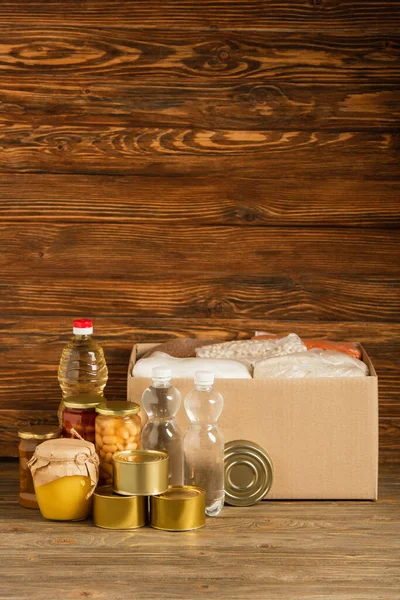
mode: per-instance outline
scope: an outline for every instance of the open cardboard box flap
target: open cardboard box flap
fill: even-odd
[[[249,379],[216,379],[215,387],[224,395],[225,405],[219,423],[224,435],[225,442],[237,439],[248,439],[261,445],[269,453],[274,465],[274,481],[267,499],[366,499],[375,500],[377,496],[378,460],[378,379],[374,368],[364,348],[362,348],[363,359],[370,369],[370,376],[361,378]],[[132,376],[134,364],[146,352],[157,345],[148,343],[134,345],[131,355],[128,372],[128,400],[140,403],[142,392],[150,383],[150,379]],[[193,381],[189,379],[174,379],[173,384],[182,392],[182,399],[193,387]],[[177,420],[183,432],[188,427],[188,420],[182,404]]]

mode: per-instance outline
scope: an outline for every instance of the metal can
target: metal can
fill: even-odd
[[[205,491],[201,488],[194,486],[171,486],[162,494],[150,497],[150,524],[153,528],[171,531],[184,531],[197,529],[205,526]]]
[[[111,486],[103,486],[96,489],[94,493],[93,508],[93,521],[96,526],[108,529],[132,529],[145,526],[147,522],[147,513],[148,499],[144,496],[124,496],[116,494],[113,490]]]
[[[115,454],[113,458],[113,489],[118,494],[148,496],[160,494],[166,491],[168,487],[168,477],[169,461],[167,453],[151,450],[126,450]]]
[[[247,440],[235,440],[225,444],[224,456],[225,486],[225,503],[235,506],[249,506],[254,504],[263,499],[269,491],[273,481],[273,464],[268,454],[262,447],[255,443]]]

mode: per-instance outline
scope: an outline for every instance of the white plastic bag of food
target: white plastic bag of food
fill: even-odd
[[[279,356],[256,361],[254,369],[254,378],[298,378],[333,377],[363,377],[369,374],[368,368],[366,364],[359,360],[341,352],[326,350],[314,349],[309,351],[295,353],[284,356]]]
[[[144,377],[151,378],[153,367],[166,367],[171,369],[172,373],[172,378],[193,378],[196,371],[203,370],[211,371],[216,378],[230,378],[234,379],[243,378],[250,379],[251,375],[248,367],[240,362],[233,360],[208,358],[176,358],[162,352],[154,352],[150,357],[141,359],[137,361],[132,372],[134,377]]]

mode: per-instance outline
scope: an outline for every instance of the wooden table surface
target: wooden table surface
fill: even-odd
[[[204,598],[227,599],[244,598],[310,600],[331,598],[335,600],[398,600],[400,596],[400,482],[395,466],[382,468],[380,479],[380,497],[378,502],[334,501],[265,502],[249,508],[226,507],[220,517],[208,520],[205,528],[196,532],[172,533],[143,528],[135,531],[111,531],[95,528],[90,522],[68,523],[44,521],[38,511],[23,509],[17,502],[18,481],[17,464],[13,462],[0,463],[1,540],[0,545],[0,599],[5,600],[28,598],[32,600],[95,598],[111,600],[134,599],[191,599]]]

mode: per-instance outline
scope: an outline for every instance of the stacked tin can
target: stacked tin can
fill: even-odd
[[[95,525],[105,528],[116,529],[131,529],[144,526],[148,523],[154,528],[172,531],[185,531],[199,528],[205,525],[205,494],[203,489],[193,486],[168,486],[169,459],[167,454],[163,452],[139,449],[122,451],[115,454],[113,458],[113,485],[98,488],[94,495],[93,517]]]
[[[94,523],[100,527],[115,529],[130,529],[144,526],[148,523],[155,528],[173,531],[182,531],[200,528],[205,525],[205,495],[203,489],[193,486],[168,486],[168,479],[169,459],[166,453],[141,449],[122,451],[113,456],[113,485],[98,488],[94,495],[94,508],[93,513]]]

